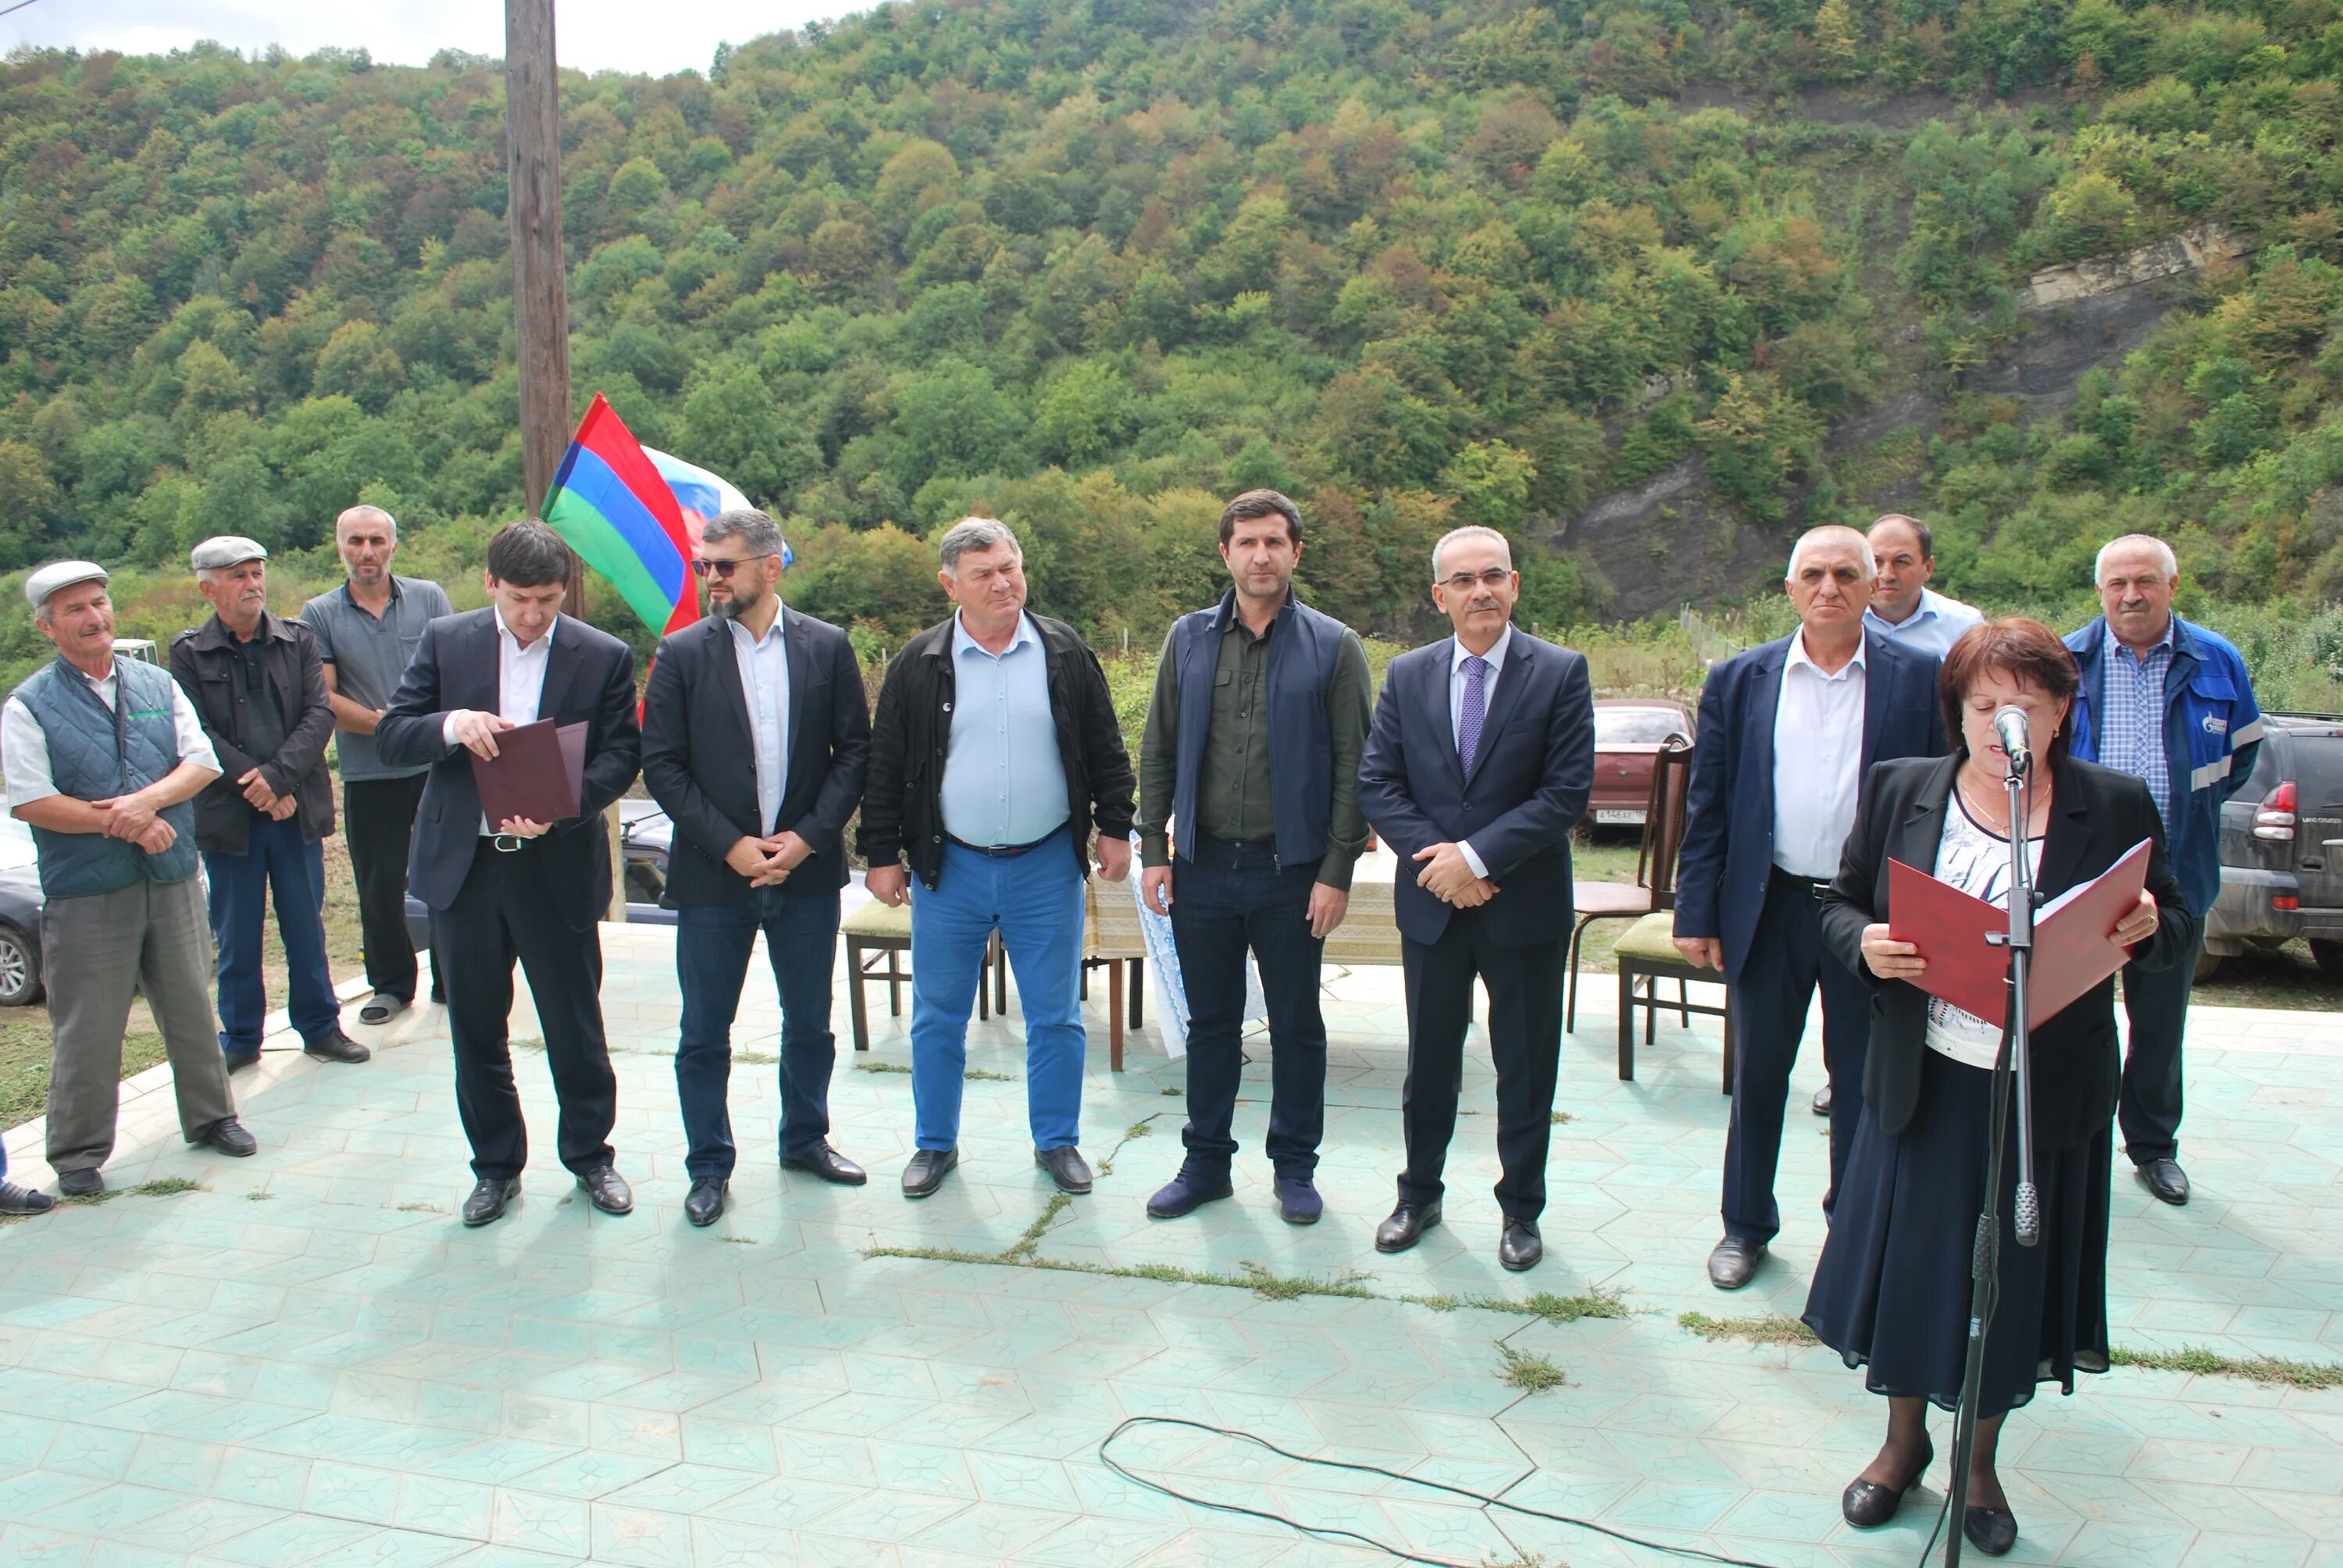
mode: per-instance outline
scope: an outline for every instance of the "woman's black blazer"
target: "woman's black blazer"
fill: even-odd
[[[1959,757],[1881,761],[1865,779],[1839,871],[1822,906],[1824,935],[1832,953],[1872,988],[1872,1025],[1865,1080],[1865,1110],[1892,1135],[1908,1128],[1917,1105],[1925,1054],[1927,995],[1909,982],[1879,980],[1860,952],[1864,927],[1889,920],[1889,862],[1895,859],[1925,871],[1934,869]],[[2152,844],[2146,885],[2161,911],[2157,932],[2134,951],[2134,961],[2146,970],[2167,970],[2190,955],[2197,920],[2185,906],[2169,868],[2162,826],[2149,791],[2138,779],[2067,758],[2051,768],[2053,801],[2038,874],[2039,891],[2046,899],[2100,875],[2143,839]],[[2108,1123],[2117,1110],[2121,1056],[2114,1020],[2114,982],[2111,977],[2032,1031],[2032,1080],[2036,1145],[2046,1151],[2080,1148]]]

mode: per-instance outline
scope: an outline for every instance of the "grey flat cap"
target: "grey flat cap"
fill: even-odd
[[[199,543],[191,553],[191,564],[197,570],[229,568],[253,560],[267,560],[267,549],[256,541],[242,536],[216,536]]]
[[[48,598],[62,588],[92,580],[106,582],[110,578],[107,570],[96,563],[81,560],[68,560],[45,565],[33,571],[25,580],[24,591],[29,603],[37,610]]]

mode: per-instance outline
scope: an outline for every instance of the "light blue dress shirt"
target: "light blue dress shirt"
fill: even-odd
[[[2176,651],[2173,620],[2168,617],[2165,632],[2143,657],[2137,657],[2107,628],[2101,662],[2104,688],[2097,748],[2099,762],[2139,778],[2147,787],[2168,832],[2172,819],[2171,780],[2166,740],[2167,683]]]
[[[789,675],[783,633],[786,608],[779,611],[762,639],[736,619],[728,622],[749,719],[759,812],[759,836],[772,834],[784,791],[788,760]]]
[[[1864,618],[1866,628],[1902,645],[1942,659],[1959,638],[1986,618],[1976,608],[1924,588],[1915,611],[1901,623],[1889,623],[1868,607]]]
[[[940,800],[946,834],[969,845],[991,848],[1033,843],[1064,826],[1070,817],[1068,788],[1049,696],[1046,653],[1030,616],[1021,616],[1015,639],[997,657],[977,644],[956,612],[952,645],[956,689]]]

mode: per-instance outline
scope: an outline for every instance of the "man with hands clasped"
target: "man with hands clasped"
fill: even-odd
[[[515,958],[526,970],[559,1103],[558,1155],[598,1210],[618,1215],[632,1210],[631,1190],[616,1171],[609,1141],[617,1094],[598,996],[602,967],[597,924],[609,904],[613,867],[601,814],[635,779],[640,756],[631,652],[624,642],[558,613],[573,561],[558,535],[537,520],[509,523],[490,540],[485,570],[490,606],[431,622],[376,730],[377,753],[390,766],[430,765],[411,856],[409,887],[430,911],[434,963],[444,970],[460,1111],[478,1182],[462,1212],[466,1225],[485,1225],[504,1214],[527,1161],[527,1132],[513,1077],[508,1034]],[[579,815],[552,824],[513,819],[491,824],[483,816],[471,759],[496,757],[500,732],[541,719],[588,723]]]
[[[1398,1181],[1398,1204],[1375,1235],[1380,1251],[1403,1251],[1442,1220],[1443,1168],[1456,1119],[1463,1047],[1476,977],[1490,995],[1489,1036],[1497,1078],[1502,1265],[1516,1271],[1536,1264],[1564,1004],[1564,951],[1574,920],[1569,833],[1584,811],[1594,779],[1594,708],[1585,658],[1519,631],[1510,620],[1521,585],[1503,534],[1471,526],[1446,534],[1433,551],[1433,599],[1454,625],[1454,636],[1395,658],[1385,679],[1361,766],[1359,801],[1367,819],[1400,858],[1393,900],[1403,947],[1409,1034],[1408,1071],[1403,1097],[1407,1165]]]
[[[785,545],[775,521],[759,510],[724,511],[706,524],[693,568],[706,584],[709,617],[665,638],[654,658],[644,706],[644,782],[674,824],[666,891],[679,911],[675,959],[682,1007],[674,1070],[689,1147],[686,1219],[700,1227],[721,1215],[736,1155],[727,1103],[731,1029],[756,938],[762,933],[781,1005],[779,1163],[830,1182],[861,1185],[867,1173],[828,1145],[827,1091],[835,1059],[831,981],[843,885],[849,880],[842,830],[861,795],[870,728],[859,663],[843,630],[783,606],[779,591]]]

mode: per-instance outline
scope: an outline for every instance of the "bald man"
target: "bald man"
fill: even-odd
[[[1677,878],[1674,944],[1691,964],[1718,970],[1730,989],[1735,1078],[1722,1208],[1725,1233],[1708,1261],[1716,1288],[1735,1291],[1748,1282],[1781,1223],[1774,1190],[1789,1081],[1815,989],[1823,991],[1825,1060],[1832,1086],[1829,1211],[1860,1113],[1869,1023],[1869,988],[1823,948],[1819,900],[1837,869],[1864,775],[1880,759],[1943,754],[1946,746],[1936,688],[1939,659],[1865,629],[1875,572],[1871,543],[1854,528],[1827,526],[1804,534],[1791,555],[1784,587],[1800,618],[1799,631],[1717,664],[1704,687]]]

